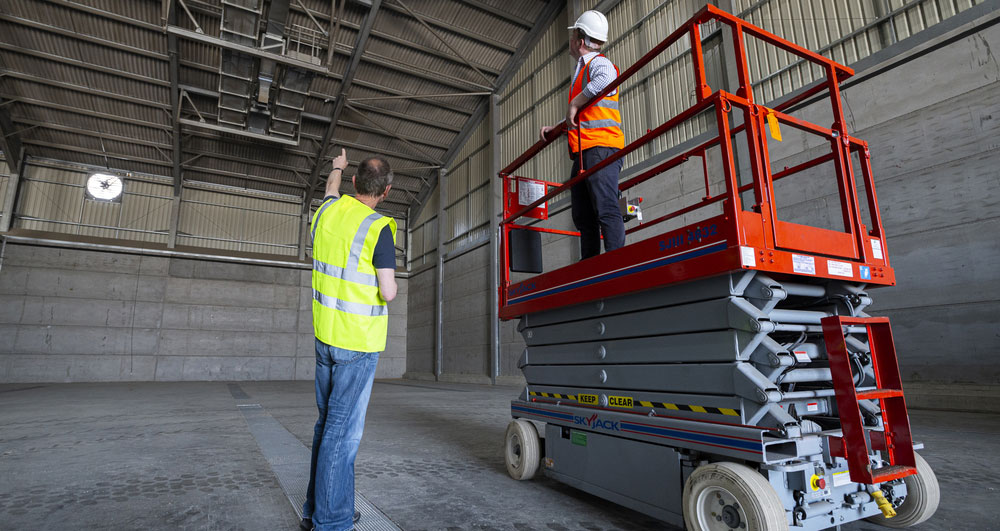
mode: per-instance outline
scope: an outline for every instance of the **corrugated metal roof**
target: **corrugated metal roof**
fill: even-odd
[[[62,2],[7,0],[0,4],[0,81],[0,96],[15,101],[6,106],[29,156],[170,176],[173,155],[170,57],[161,2],[121,0],[69,0]],[[401,214],[414,201],[460,131],[484,96],[455,96],[420,99],[370,99],[375,98],[481,91],[501,72],[545,6],[545,0],[404,0],[404,4],[432,28],[431,32],[396,0],[386,0],[377,15],[350,92],[344,95],[363,115],[347,108],[342,114],[332,142],[345,141],[352,162],[371,155],[383,155],[398,172],[390,208]],[[314,73],[305,104],[297,147],[182,125],[181,150],[185,180],[300,196],[317,162],[318,142],[324,137],[368,8],[356,2],[346,2],[336,40],[339,44],[326,71]],[[177,82],[188,94],[180,102],[180,118],[215,124],[218,117],[221,46],[181,36],[178,40]],[[337,19],[328,0],[301,0],[322,29],[292,0],[285,27],[296,32],[332,33]],[[187,0],[193,19],[177,4],[177,27],[194,31],[197,25],[206,36],[219,38],[222,0]],[[311,55],[326,63],[328,43],[321,39]],[[332,148],[319,160],[321,175],[327,169]],[[272,0],[264,0],[264,18]]]

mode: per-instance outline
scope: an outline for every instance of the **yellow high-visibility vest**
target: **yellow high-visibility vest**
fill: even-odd
[[[396,223],[393,218],[380,215],[351,196],[344,196],[338,199],[329,199],[320,206],[312,220],[313,256],[312,287],[313,291],[313,324],[316,338],[331,346],[362,352],[382,352],[386,346],[388,315],[387,305],[379,290],[376,272],[372,262],[374,250],[383,227],[390,226],[395,241]]]

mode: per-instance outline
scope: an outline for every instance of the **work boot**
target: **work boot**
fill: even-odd
[[[303,518],[300,522],[299,527],[304,531],[312,531],[314,527],[311,518]],[[354,511],[352,523],[357,523],[360,519],[360,511]]]

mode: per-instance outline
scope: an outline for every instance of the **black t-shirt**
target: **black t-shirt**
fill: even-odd
[[[382,229],[375,247],[373,255],[373,266],[377,269],[395,269],[396,265],[395,250],[391,227],[387,225]],[[330,196],[326,196],[323,201],[331,199],[337,200],[340,197]]]

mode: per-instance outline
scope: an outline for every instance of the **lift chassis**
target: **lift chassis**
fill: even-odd
[[[629,145],[613,157],[563,183],[533,180],[545,186],[543,196],[523,203],[517,189],[528,181],[513,172],[558,136],[541,141],[500,172],[504,183],[500,317],[515,320],[526,345],[519,362],[528,386],[512,403],[505,450],[508,471],[516,479],[530,479],[539,469],[552,478],[665,521],[694,530],[826,529],[864,518],[891,527],[908,527],[931,518],[940,498],[933,471],[914,449],[889,320],[866,313],[873,302],[868,290],[896,283],[884,241],[867,145],[845,131],[838,84],[853,71],[708,5],[618,78],[604,93],[610,92],[672,44],[689,37],[697,103]],[[522,217],[546,218],[545,202],[609,164],[698,114],[714,111],[718,135],[620,184],[622,192],[716,148],[721,153],[724,191],[711,195],[706,164],[706,193],[702,200],[627,231],[632,233],[713,205],[723,213],[557,270],[512,282],[512,236],[515,232],[572,233],[515,222]],[[777,219],[772,182],[831,161],[843,215],[844,230],[823,229]],[[743,42],[748,35],[821,66],[827,77],[771,109],[754,103]],[[699,27],[711,21],[733,32],[739,86],[733,93],[709,88],[705,79]],[[772,174],[765,136],[769,121],[826,138],[831,153]],[[835,122],[829,129],[804,122],[784,112],[800,101],[829,92]],[[741,183],[734,166],[733,143],[738,134],[746,138],[751,182]],[[863,181],[871,227],[863,223],[856,185]],[[740,195],[753,191],[754,204],[744,206]],[[856,156],[861,175],[855,176],[851,157]],[[742,124],[731,126],[738,113]]]

